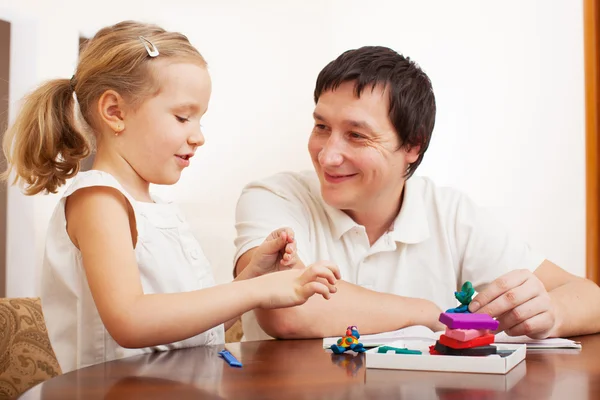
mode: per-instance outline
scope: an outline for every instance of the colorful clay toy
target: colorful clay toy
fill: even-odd
[[[359,341],[360,335],[358,331],[356,326],[349,326],[346,331],[346,335],[339,339],[338,338],[337,344],[330,347],[332,351],[336,354],[340,354],[350,350],[360,353],[367,351]]]
[[[498,328],[499,322],[487,314],[481,313],[473,313],[469,312],[468,307],[474,294],[474,289],[471,283],[467,281],[462,286],[460,292],[454,292],[456,298],[461,304],[460,306],[440,314],[439,321],[447,326],[445,334],[441,335],[435,345],[430,347],[430,354],[435,355],[460,356],[484,356],[492,354],[497,354],[497,348],[493,345],[495,338],[493,331]]]
[[[472,299],[474,293],[474,289],[470,281],[466,281],[462,286],[460,292],[454,292],[455,298],[459,301],[461,305],[457,307],[450,309],[446,310],[446,313],[469,313],[468,306]]]

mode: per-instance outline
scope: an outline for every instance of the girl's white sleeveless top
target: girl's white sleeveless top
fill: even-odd
[[[50,340],[63,372],[69,371],[94,364],[149,352],[189,347],[224,343],[223,324],[192,338],[170,344],[140,349],[129,349],[119,346],[112,338],[102,323],[88,286],[80,252],[71,241],[66,230],[65,199],[78,189],[95,186],[105,186],[117,189],[128,199],[134,211],[138,236],[135,248],[135,253],[144,293],[148,294],[185,292],[206,288],[215,284],[211,268],[199,244],[193,235],[181,212],[173,204],[154,199],[155,203],[137,202],[127,193],[113,176],[101,171],[94,170],[80,173],[74,178],[55,209],[50,221],[43,265],[41,298]],[[202,307],[198,303],[189,307]]]

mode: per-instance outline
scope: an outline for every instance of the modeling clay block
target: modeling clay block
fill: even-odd
[[[455,349],[445,346],[437,341],[433,349],[440,354],[446,355],[465,356],[485,356],[498,353],[495,346],[491,345],[477,347],[465,349]]]
[[[501,350],[497,349],[497,354],[501,357],[507,357],[514,353],[516,351],[514,350]]]
[[[412,350],[405,348],[399,348],[388,346],[380,346],[377,351],[377,353],[388,353],[388,351],[392,351],[396,354],[414,354],[418,355],[422,354],[422,352],[418,350]]]
[[[491,332],[488,330],[482,329],[478,330],[474,329],[454,329],[446,328],[445,335],[450,338],[465,342],[473,339],[477,337],[483,336]]]
[[[441,313],[439,319],[440,322],[452,329],[487,329],[494,330],[498,328],[499,322],[495,320],[487,314],[477,313]]]
[[[494,334],[489,334],[487,335],[478,337],[468,341],[463,342],[446,336],[447,335],[441,335],[439,341],[442,344],[448,347],[455,349],[464,349],[482,346],[488,345],[494,342]]]
[[[468,305],[460,305],[460,306],[446,310],[445,312],[448,313],[470,313],[470,311],[468,309]]]

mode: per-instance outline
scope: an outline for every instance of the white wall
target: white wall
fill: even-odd
[[[14,106],[9,109],[9,121],[13,121],[16,115],[18,102],[21,98],[43,80],[62,75],[63,71],[72,69],[77,59],[78,40],[77,31],[54,26],[54,21],[38,18],[35,14],[12,8],[5,8],[4,4],[0,2],[0,17],[11,22],[11,49],[9,95],[10,104]],[[37,295],[39,285],[39,267],[42,261],[47,222],[56,202],[57,196],[25,197],[17,187],[9,187],[8,194],[7,231],[7,296],[12,297]]]
[[[451,1],[435,0],[394,2],[382,0],[371,0],[367,8],[361,0],[334,0],[338,24],[334,30],[334,52],[372,43],[386,45],[415,59],[431,78],[437,98],[438,113],[431,146],[417,174],[432,176],[437,183],[457,187],[467,192],[479,204],[490,208],[509,229],[529,242],[544,255],[568,270],[579,275],[585,275],[585,164],[584,119],[583,16],[582,1],[505,0],[501,2],[474,0]]]
[[[74,72],[79,34],[90,36],[101,27],[127,18],[157,23],[167,28],[184,32],[207,58],[213,79],[213,95],[209,113],[203,122],[207,143],[199,152],[177,186],[155,188],[159,193],[180,203],[189,216],[195,231],[213,265],[218,281],[230,280],[233,248],[233,212],[237,198],[244,184],[253,179],[274,173],[283,168],[296,170],[310,167],[305,142],[311,127],[312,99],[313,79],[329,56],[329,42],[320,43],[321,39],[330,37],[327,29],[314,29],[313,22],[322,18],[319,4],[306,5],[301,2],[283,3],[275,0],[255,1],[170,1],[168,7],[161,1],[109,1],[97,2],[68,0],[51,2],[28,0],[16,2],[0,0],[0,18],[19,22],[23,17],[39,22],[33,42],[40,50],[32,54],[20,41],[28,36],[12,36],[13,48],[39,70],[34,74],[13,67],[12,75],[26,82],[21,90],[10,99],[12,104],[41,80],[54,77],[70,77]],[[38,271],[42,259],[46,226],[59,196],[37,196],[33,199],[20,195],[17,189],[13,187],[9,201],[9,241],[21,244],[8,250],[8,296],[34,295],[37,291]],[[277,150],[266,157],[256,152],[266,152],[267,140]]]
[[[247,181],[281,170],[311,168],[305,146],[311,126],[312,92],[318,71],[342,51],[366,44],[385,44],[417,60],[432,78],[439,109],[433,142],[419,173],[431,176],[440,183],[455,186],[469,193],[479,204],[491,208],[506,225],[560,265],[581,276],[585,269],[583,48],[581,3],[565,0],[549,2],[535,1],[383,1],[332,0],[324,1],[195,1],[173,0],[167,3],[156,1],[84,1],[0,0],[0,18],[35,25],[37,33],[13,36],[14,54],[30,57],[35,73],[18,67],[11,71],[11,103],[44,78],[72,76],[77,55],[77,38],[80,33],[89,36],[104,25],[131,18],[156,23],[185,33],[207,58],[213,78],[213,96],[205,124],[207,142],[176,186],[156,188],[160,193],[179,202],[186,211],[221,283],[230,279],[233,235],[233,212],[239,191]],[[9,296],[36,294],[36,266],[41,262],[46,223],[58,198],[54,196],[25,199],[13,189],[9,199]],[[21,82],[14,91],[12,78]],[[27,245],[15,244],[25,238]]]

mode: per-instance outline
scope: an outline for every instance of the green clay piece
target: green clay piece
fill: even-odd
[[[455,292],[455,298],[463,305],[469,305],[472,299],[472,297],[474,293],[474,289],[471,283],[472,282],[466,281],[462,286],[460,292]]]
[[[422,354],[422,352],[418,350],[412,350],[405,348],[399,348],[388,346],[380,346],[377,352],[380,353],[387,353],[388,351],[392,351],[396,354],[413,354],[418,355]]]

